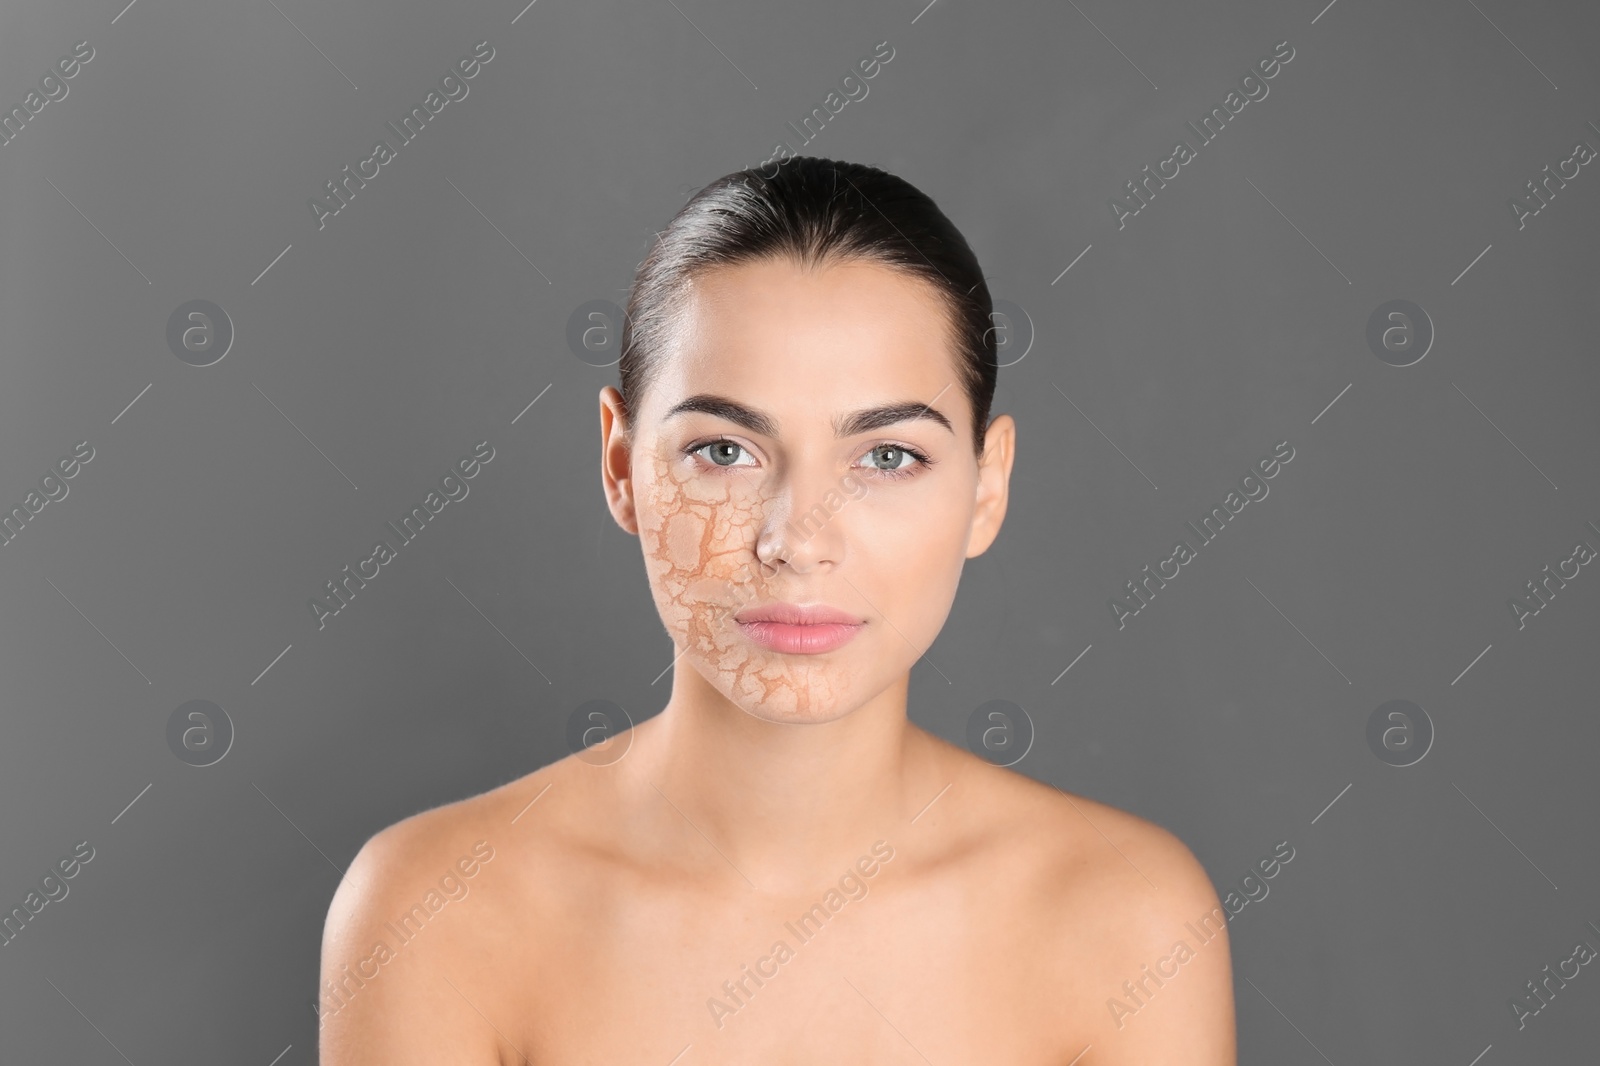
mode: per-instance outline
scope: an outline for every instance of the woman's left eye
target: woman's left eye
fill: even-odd
[[[864,457],[872,469],[886,474],[908,476],[908,469],[913,463],[925,465],[930,465],[927,457],[906,447],[893,444],[880,444],[865,453]]]

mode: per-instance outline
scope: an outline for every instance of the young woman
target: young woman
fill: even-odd
[[[772,178],[750,169],[713,181],[678,212],[640,268],[629,302],[619,385],[599,393],[602,484],[615,521],[640,539],[655,604],[677,651],[666,707],[619,739],[606,758],[571,756],[488,793],[413,816],[375,835],[358,854],[330,906],[323,946],[321,1051],[323,1066],[472,1064],[943,1063],[1216,1066],[1235,1063],[1232,985],[1224,916],[1205,870],[1174,835],[1139,818],[995,766],[912,725],[906,716],[909,673],[948,617],[964,562],[990,548],[1006,512],[1016,424],[989,411],[997,375],[989,293],[968,243],[929,198],[902,180],[867,166],[804,157],[786,160]]]

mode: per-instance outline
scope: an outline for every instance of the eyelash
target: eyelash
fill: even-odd
[[[892,441],[882,441],[871,446],[863,455],[869,454],[881,448],[888,447],[909,454],[921,467],[931,467],[937,462],[923,452],[906,445]],[[684,448],[684,455],[694,456],[708,447],[719,444],[729,444],[748,452],[741,443],[720,437],[694,443]],[[886,469],[868,466],[871,475],[897,479],[902,479],[915,476],[914,466],[896,469]],[[727,470],[735,468],[705,461],[710,467]]]

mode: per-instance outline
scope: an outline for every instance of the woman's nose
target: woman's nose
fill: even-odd
[[[846,544],[846,526],[839,514],[852,497],[846,494],[838,477],[790,476],[769,503],[756,549],[763,562],[785,564],[797,572],[807,572],[819,567],[836,565],[843,561]]]

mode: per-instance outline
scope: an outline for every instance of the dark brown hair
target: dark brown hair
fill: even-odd
[[[785,160],[771,178],[755,167],[725,175],[696,192],[659,234],[634,278],[621,334],[620,390],[626,411],[635,411],[654,374],[661,337],[686,284],[701,269],[759,259],[789,257],[806,266],[853,259],[877,262],[933,285],[949,312],[961,382],[972,406],[974,450],[981,453],[997,378],[996,338],[991,318],[992,300],[977,260],[962,234],[927,195],[899,177],[867,165],[803,156]]]

